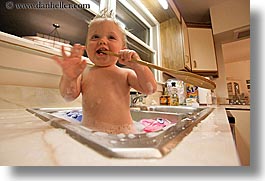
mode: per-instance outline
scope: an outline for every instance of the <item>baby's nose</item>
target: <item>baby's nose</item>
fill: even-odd
[[[105,45],[106,44],[106,40],[103,38],[102,37],[99,41],[99,45]]]

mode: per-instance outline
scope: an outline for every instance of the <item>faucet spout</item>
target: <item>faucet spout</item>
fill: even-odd
[[[141,95],[131,96],[131,103],[130,107],[136,107],[136,105],[137,101],[142,102],[144,97],[145,98],[148,96],[144,94],[139,94]]]

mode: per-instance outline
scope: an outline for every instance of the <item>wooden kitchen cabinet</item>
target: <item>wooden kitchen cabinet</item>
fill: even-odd
[[[188,36],[190,52],[191,62],[191,66],[192,72],[197,73],[209,73],[209,75],[216,73],[217,73],[217,64],[215,51],[213,37],[212,33],[212,29],[208,28],[200,28],[188,27]]]
[[[183,18],[182,19],[181,23],[182,31],[183,44],[184,58],[184,64],[185,68],[189,70],[190,72],[191,70],[191,65],[190,54],[189,45],[188,30],[187,26]]]
[[[168,68],[176,70],[185,69],[183,49],[183,45],[182,30],[181,24],[177,18],[172,18],[160,24],[160,34],[162,61],[162,66]]]

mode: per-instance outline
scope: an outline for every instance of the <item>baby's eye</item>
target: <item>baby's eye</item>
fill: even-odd
[[[99,35],[94,35],[90,38],[93,39],[98,39],[99,37]]]
[[[116,37],[115,37],[111,35],[110,34],[109,39],[114,39],[115,41]]]

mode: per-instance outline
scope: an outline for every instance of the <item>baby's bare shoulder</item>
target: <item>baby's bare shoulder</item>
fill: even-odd
[[[120,68],[121,73],[131,74],[135,74],[135,73],[132,69],[128,68]]]

